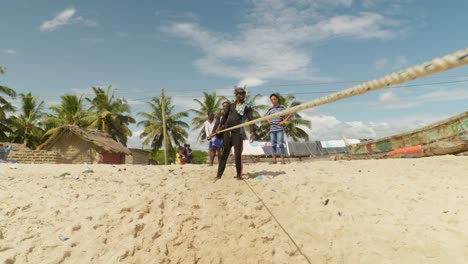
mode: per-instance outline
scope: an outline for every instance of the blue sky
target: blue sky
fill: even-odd
[[[60,95],[68,93],[85,94],[91,92],[90,87],[112,85],[117,91],[117,96],[126,98],[131,104],[133,114],[147,110],[146,103],[154,96],[158,96],[162,87],[171,95],[181,111],[196,107],[193,99],[206,91],[231,96],[233,85],[247,85],[250,93],[261,94],[259,102],[267,103],[269,93],[294,94],[299,101],[305,102],[337,90],[348,88],[357,83],[332,83],[344,81],[366,81],[467,47],[468,37],[466,33],[468,1],[458,0],[449,1],[313,0],[201,1],[16,1],[0,0],[0,65],[7,67],[7,73],[0,77],[1,83],[14,89],[19,93],[31,92],[49,105],[58,103]],[[464,67],[407,84],[431,84],[422,86],[387,89],[348,99],[303,112],[304,117],[312,121],[311,139],[330,139],[385,136],[421,126],[464,111],[468,110],[468,68]],[[139,146],[138,134],[142,127],[131,126],[135,134],[130,141],[133,146]],[[195,143],[194,132],[188,142]]]

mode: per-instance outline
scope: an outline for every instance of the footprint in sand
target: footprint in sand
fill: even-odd
[[[144,229],[145,225],[146,224],[143,223],[135,225],[134,230],[134,238],[138,237],[141,231]]]
[[[72,232],[73,232],[77,231],[81,229],[81,225],[79,224],[75,225],[72,227]]]
[[[261,237],[262,241],[265,245],[265,243],[270,243],[275,239],[275,235],[270,235],[272,236],[265,236]]]
[[[152,239],[153,241],[160,237],[161,236],[161,232],[159,229],[157,232],[153,234]]]
[[[130,207],[125,207],[121,209],[120,212],[121,213],[131,212],[132,211]]]

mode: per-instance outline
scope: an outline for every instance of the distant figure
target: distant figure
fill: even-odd
[[[239,128],[224,132],[224,142],[222,156],[218,168],[217,177],[214,179],[217,180],[221,178],[224,172],[231,148],[234,147],[235,160],[237,176],[238,179],[242,179],[242,159],[243,139],[244,133],[242,128]],[[253,112],[252,107],[245,102],[246,91],[242,88],[235,88],[236,101],[230,104],[228,110],[224,114],[220,123],[220,125],[217,131],[221,130],[223,128],[230,128],[242,124],[246,119],[250,121],[253,119]],[[250,141],[253,142],[255,130],[253,123],[250,127]]]
[[[272,146],[273,165],[277,163],[277,158],[278,152],[277,148],[279,148],[279,154],[281,157],[281,163],[285,165],[285,158],[284,160],[285,152],[284,127],[286,122],[291,118],[291,114],[285,118],[281,117],[274,118],[269,122],[271,126],[270,127],[270,139]],[[278,113],[286,109],[284,106],[279,104],[279,95],[273,93],[270,96],[270,100],[273,106],[267,111],[266,116]]]
[[[207,138],[208,140],[213,141],[213,145],[217,147],[216,148],[218,163],[219,165],[221,158],[222,154],[222,150],[224,146],[223,133],[216,133],[217,130],[224,129],[220,125],[221,122],[224,114],[225,113],[229,111],[230,102],[229,101],[225,101],[222,105],[222,112],[216,116],[215,120],[215,124],[210,135]],[[210,166],[212,166],[212,160],[210,156]],[[216,155],[216,153],[213,154]]]
[[[186,163],[192,164],[193,162],[193,158],[192,149],[190,148],[190,144],[184,144],[184,155],[186,159]]]
[[[221,150],[222,146],[222,142],[216,139],[218,138],[216,137],[211,137],[211,136],[214,131],[215,124],[216,122],[215,117],[213,112],[209,112],[207,121],[205,121],[204,125],[205,133],[209,142],[209,162],[210,166],[213,166],[214,158],[217,152],[218,154],[218,164],[219,162],[219,154]]]
[[[179,146],[177,150],[176,157],[176,164],[180,165],[184,165],[186,163],[186,159],[184,155],[184,148],[180,146]]]
[[[8,157],[9,153],[12,148],[12,147],[10,144],[9,146],[5,148],[3,144],[0,144],[0,160],[2,160],[6,161]]]

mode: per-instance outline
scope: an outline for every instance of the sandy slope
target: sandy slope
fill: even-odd
[[[83,165],[18,165],[18,169],[10,169],[8,164],[0,164],[0,263],[283,263],[344,263],[468,263],[468,157],[444,156],[420,159],[304,162],[285,165],[250,164],[244,169],[252,178],[244,182],[232,178],[235,174],[233,166],[228,167],[224,178],[216,183],[211,182],[217,168],[196,165],[176,166],[129,166],[89,165],[93,173],[83,173],[87,168]],[[249,187],[247,183],[255,190],[300,248],[300,252]],[[67,171],[70,175],[59,176]]]

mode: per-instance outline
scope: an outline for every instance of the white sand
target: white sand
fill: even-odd
[[[217,168],[196,165],[176,166],[131,166],[89,165],[94,172],[83,176],[84,165],[18,165],[18,169],[10,169],[8,164],[0,164],[0,263],[264,263],[308,263],[245,182],[234,179],[235,169],[229,165],[222,180],[212,183]],[[260,175],[275,176],[270,179],[251,178],[247,181],[263,200],[310,261],[316,263],[468,263],[468,157],[444,156],[420,159],[303,162],[284,165],[250,164],[245,166],[245,171],[253,177]],[[66,171],[72,175],[58,176]]]

